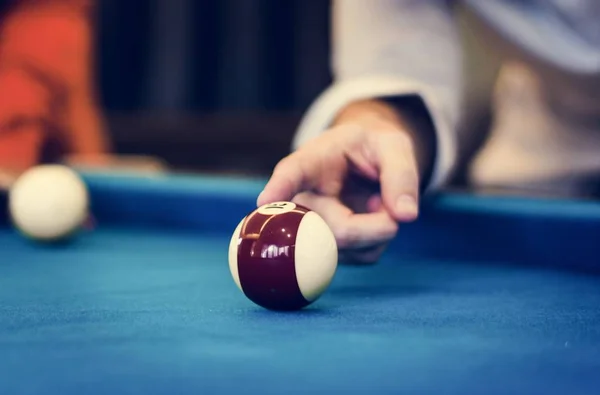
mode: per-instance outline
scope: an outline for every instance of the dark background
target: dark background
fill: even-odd
[[[100,0],[96,21],[97,75],[103,108],[108,117],[111,133],[119,153],[157,155],[177,169],[256,173],[268,173],[281,157],[288,153],[293,134],[301,115],[315,98],[330,82],[329,57],[330,1],[321,0]]]

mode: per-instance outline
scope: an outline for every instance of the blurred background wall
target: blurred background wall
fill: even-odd
[[[288,151],[293,132],[301,114],[311,102],[330,82],[329,57],[330,1],[322,0],[100,0],[97,18],[97,38],[98,80],[103,106],[108,116],[112,134],[119,152],[151,154],[162,157],[175,167],[183,169],[266,173]]]
[[[311,103],[331,82],[329,63],[331,0],[90,0],[96,3],[95,27],[96,75],[102,106],[118,153],[152,155],[163,159],[173,168],[181,170],[268,174],[279,160],[288,153],[293,135],[302,115]],[[489,50],[490,44],[496,40],[495,35],[466,10],[457,5],[458,19],[464,42],[466,87],[465,124],[459,128],[465,133],[487,129],[490,120],[489,97],[502,59]],[[0,18],[9,6],[25,0],[0,0]],[[477,146],[462,154],[465,164]]]

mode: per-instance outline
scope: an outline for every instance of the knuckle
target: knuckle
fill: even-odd
[[[367,130],[362,126],[358,124],[350,123],[346,123],[348,124],[343,124],[333,127],[330,132],[333,140],[335,141],[338,148],[355,148],[363,145],[367,138],[370,133],[367,133]]]
[[[395,130],[397,131],[389,131],[384,134],[384,138],[387,144],[388,144],[395,149],[400,150],[404,152],[412,152],[413,148],[413,142],[411,137],[406,132]]]
[[[339,125],[335,126],[330,130],[331,134],[341,135],[346,136],[360,136],[364,135],[365,129],[360,125],[356,123],[344,123]]]
[[[271,180],[283,178],[284,174],[285,174],[287,165],[284,163],[285,159],[284,159],[279,162],[276,165],[273,169],[271,176]]]
[[[296,152],[308,152],[312,153],[321,154],[327,152],[337,139],[338,134],[337,127],[333,127],[332,129],[327,130],[318,136],[311,139],[301,148]]]
[[[283,180],[287,179],[288,180],[293,177],[297,177],[302,175],[301,159],[298,153],[294,153],[287,156],[278,162],[274,168],[273,172],[273,176],[277,177]]]
[[[274,168],[273,174],[285,174],[292,165],[293,164],[293,160],[292,155],[288,155],[279,161]]]

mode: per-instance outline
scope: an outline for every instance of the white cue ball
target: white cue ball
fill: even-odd
[[[79,230],[88,217],[89,209],[89,195],[87,187],[77,172],[66,166],[60,165],[41,165],[28,169],[14,182],[9,191],[9,210],[13,224],[25,237],[40,241],[57,241],[69,237]]]

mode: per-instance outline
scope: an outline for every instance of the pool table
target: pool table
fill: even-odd
[[[404,226],[379,263],[371,266],[340,265],[330,289],[312,306],[297,312],[272,312],[254,305],[238,290],[228,270],[227,251],[230,236],[239,220],[252,209],[265,180],[229,177],[84,173],[91,195],[96,227],[61,245],[43,246],[24,240],[4,221],[0,228],[0,394],[357,394],[550,394],[591,395],[600,392],[600,206],[598,202],[488,196],[447,192],[425,199],[419,221]]]

